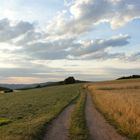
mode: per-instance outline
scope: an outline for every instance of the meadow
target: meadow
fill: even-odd
[[[118,131],[119,132],[124,135],[129,137],[130,139],[139,140],[140,140],[140,79],[136,79],[138,80],[124,80],[103,82],[99,82],[87,85],[88,90],[91,92],[93,101],[96,106],[96,107],[105,117],[111,124],[115,126]]]
[[[32,140],[41,139],[44,133],[49,122],[50,122],[56,117],[57,117],[60,112],[75,99],[79,96],[79,90],[80,84],[76,84],[74,85],[55,86],[51,87],[34,89],[16,92],[10,93],[6,93],[0,94],[0,140]]]

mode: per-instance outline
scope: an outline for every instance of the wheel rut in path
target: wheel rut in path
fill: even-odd
[[[96,110],[95,106],[92,101],[90,93],[87,92],[86,111],[85,109],[86,117],[87,125],[89,130],[90,136],[92,140],[128,140],[128,139],[124,137],[117,133],[116,129],[108,123],[100,113]]]
[[[74,104],[72,104],[70,105],[63,110],[57,118],[53,120],[51,124],[49,125],[47,129],[46,134],[43,140],[68,140],[68,136],[69,122],[73,108],[74,108]]]

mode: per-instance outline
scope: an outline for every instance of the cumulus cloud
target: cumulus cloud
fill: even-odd
[[[76,50],[75,51],[75,48],[73,52],[75,56],[78,56],[85,55],[97,52],[99,52],[103,51],[109,47],[121,47],[126,45],[129,44],[128,38],[129,40],[130,36],[126,35],[118,35],[120,36],[115,36],[109,39],[101,39],[86,41],[84,41],[81,43],[82,47],[81,47]]]
[[[117,28],[122,26],[128,22],[136,18],[140,18],[140,2],[137,0],[126,0],[128,1],[122,0],[76,0],[74,4],[70,7],[70,10],[75,20],[77,20],[81,22],[85,22],[90,26],[97,24],[104,21],[109,22],[112,27],[113,28]]]
[[[69,8],[70,17],[69,15],[68,17],[66,12],[62,12],[57,15],[50,23],[47,27],[47,29],[52,31],[53,33],[66,34],[70,34],[75,35],[84,33],[89,31],[97,25],[103,22],[108,22],[114,30],[115,29],[124,26],[125,24],[134,19],[140,18],[140,1],[138,0],[112,0],[76,0],[71,2]]]
[[[9,41],[13,43],[13,45],[17,46],[15,49],[11,50],[6,50],[10,57],[12,55],[11,54],[17,57],[20,56],[20,58],[23,54],[24,58],[26,57],[32,59],[48,60],[65,59],[95,59],[106,59],[119,58],[123,58],[126,56],[122,53],[109,53],[106,48],[122,47],[128,45],[129,43],[130,36],[128,35],[120,35],[114,36],[108,39],[99,39],[101,38],[94,40],[83,40],[79,41],[79,38],[74,36],[68,36],[51,35],[46,33],[42,31],[37,31],[36,27],[32,24],[27,22],[20,22],[14,25],[11,25],[10,21],[6,19],[5,20],[1,20],[1,31],[4,35],[2,40],[0,41]],[[18,49],[16,49],[19,46],[22,46]]]
[[[0,20],[0,42],[3,42],[10,41],[10,40],[20,36],[21,35],[22,35],[28,32],[29,31],[33,30],[34,29],[34,25],[29,22],[27,22],[21,21],[17,23],[14,25],[12,25],[10,21],[7,19],[4,19]]]
[[[123,57],[123,56],[122,52],[121,54],[118,53],[110,54],[107,52],[107,48],[122,47],[128,45],[129,43],[130,36],[126,35],[120,35],[112,37],[109,39],[103,39],[89,40],[79,41],[71,38],[69,39],[60,39],[52,41],[53,40],[49,41],[40,42],[40,41],[26,45],[18,51],[18,53],[27,54],[33,59],[53,60],[60,59],[102,59],[107,58],[105,59],[115,58],[119,57],[117,58]]]
[[[18,38],[17,38],[14,40],[13,41],[14,44],[18,46],[23,46],[29,44],[27,43],[31,43],[42,38],[43,38],[44,34],[43,36],[43,33],[37,32],[33,30],[29,31],[22,35]]]

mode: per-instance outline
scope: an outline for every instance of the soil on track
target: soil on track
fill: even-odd
[[[74,107],[74,104],[72,104],[70,105],[64,109],[64,111],[51,123],[47,130],[46,134],[44,138],[44,140],[68,140],[68,136],[69,122],[71,115],[71,113]]]
[[[90,135],[92,140],[126,140],[128,139],[122,136],[117,133],[114,127],[109,124],[108,123],[100,113],[96,110],[95,106],[92,101],[91,96],[89,94],[91,93],[87,93],[86,109],[85,111],[86,115],[87,127],[88,125]]]

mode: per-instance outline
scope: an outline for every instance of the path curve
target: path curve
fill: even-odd
[[[48,128],[45,136],[43,140],[68,140],[68,136],[69,122],[71,115],[71,113],[74,107],[74,104],[72,104],[70,105],[63,110],[65,111],[61,111],[63,112],[54,120],[53,121]]]
[[[96,110],[95,106],[92,101],[90,93],[87,93],[86,110],[85,109],[86,117],[87,125],[89,129],[89,134],[90,132],[91,139],[96,140],[128,140],[128,139],[122,136],[117,133],[114,127],[107,123],[107,122],[101,114]]]

